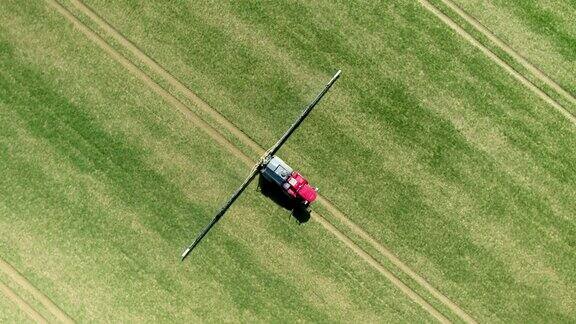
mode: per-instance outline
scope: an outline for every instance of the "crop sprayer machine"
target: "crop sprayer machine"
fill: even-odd
[[[309,105],[304,110],[291,126],[277,142],[277,143],[268,150],[254,167],[246,179],[241,185],[215,215],[211,221],[198,235],[192,243],[185,250],[180,257],[184,260],[188,255],[219,220],[254,179],[260,173],[264,179],[279,187],[284,194],[303,206],[308,207],[317,197],[317,188],[311,187],[308,182],[299,172],[295,171],[282,160],[274,154],[276,153],[310,113],[322,98],[329,90],[339,77],[341,72],[339,69],[336,73]]]

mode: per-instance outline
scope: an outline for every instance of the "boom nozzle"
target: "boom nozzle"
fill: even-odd
[[[189,253],[190,253],[191,249],[190,247],[188,248],[182,253],[181,257],[181,261],[185,261],[184,260]]]

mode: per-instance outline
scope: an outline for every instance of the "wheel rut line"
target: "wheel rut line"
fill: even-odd
[[[495,43],[498,47],[519,62],[523,66],[543,82],[560,94],[572,104],[576,105],[576,98],[550,77],[543,71],[529,61],[522,55],[492,32],[483,24],[451,0],[439,0],[451,9],[467,22],[491,41]]]
[[[328,231],[365,261],[378,271],[392,283],[401,291],[415,302],[417,303],[427,311],[435,318],[442,323],[450,323],[452,322],[448,319],[433,306],[389,270],[376,260],[368,253],[355,243],[349,237],[344,234],[322,216],[316,212],[312,211],[311,215],[314,220],[319,223]]]
[[[163,88],[133,63],[116,50],[100,36],[77,18],[56,0],[45,0],[50,4],[90,39],[98,45],[114,59],[143,81],[156,93],[179,110],[191,121],[242,160],[246,165],[251,167],[255,162],[225,138],[215,129],[169,92]],[[405,284],[333,225],[322,217],[314,217],[321,225],[373,267],[380,272],[403,292],[410,291],[409,297],[426,310],[434,317],[442,321],[448,321],[442,314],[413,290]],[[261,147],[234,125],[202,100],[173,76],[140,50],[117,31],[113,35],[120,44],[131,44],[130,49],[138,52],[137,58],[147,57],[144,63],[149,63],[155,66],[148,66],[154,71],[162,71],[161,75],[170,75],[166,79],[174,88],[184,89],[193,103],[193,98],[197,98],[203,103],[201,108],[212,116],[220,115],[215,120],[226,120],[224,127],[231,127],[231,134],[244,134],[240,136],[241,141],[258,153],[265,152]],[[106,24],[99,27],[105,30],[116,30],[90,9],[79,1],[72,0],[72,3],[80,4],[77,8],[89,17],[99,17],[93,20],[97,25]],[[344,220],[346,224],[355,224],[325,198],[320,197],[320,201],[330,212],[335,211],[337,218]],[[371,238],[368,242],[372,245],[376,244],[375,249],[379,251],[388,251],[383,257],[393,254],[375,240]],[[416,282],[426,281],[412,270],[406,274],[410,277],[417,276]],[[446,306],[450,309],[461,309],[452,302]],[[370,237],[365,231],[356,233],[361,237]],[[465,315],[463,319],[468,322],[476,322],[470,317]],[[389,260],[394,264],[401,262],[398,258]],[[444,303],[450,299],[444,296],[440,301]],[[361,228],[357,226],[350,228],[355,232]],[[461,310],[454,312],[459,315],[465,313]],[[429,291],[434,296],[440,292]],[[409,268],[402,263],[403,267],[397,267],[403,269]],[[115,37],[120,37],[123,41]],[[87,10],[92,13],[85,12]]]
[[[494,62],[506,71],[513,77],[560,113],[565,118],[574,125],[576,125],[576,116],[569,111],[519,72],[484,45],[477,40],[449,17],[437,8],[427,0],[418,0],[424,8],[433,14],[460,36],[479,49],[484,54]]]
[[[0,292],[2,293],[19,308],[31,319],[35,322],[40,323],[47,323],[47,320],[29,304],[24,300],[20,296],[4,283],[0,281]]]
[[[72,25],[85,34],[88,38],[94,42],[117,62],[148,86],[158,95],[180,111],[185,117],[195,123],[219,144],[225,147],[238,157],[246,164],[252,166],[253,164],[252,160],[236,147],[232,144],[214,128],[203,120],[179,100],[159,85],[133,63],[117,51],[103,39],[78,19],[72,13],[56,0],[45,0],[48,4],[52,5],[55,9],[72,23]]]
[[[390,250],[378,242],[363,229],[352,221],[344,214],[340,211],[325,198],[319,195],[318,199],[329,212],[339,220],[348,226],[353,232],[361,237],[401,271],[416,282],[463,320],[468,323],[476,323],[476,320],[468,314],[454,302],[435,288],[424,278],[418,274],[400,259]]]
[[[77,7],[80,11],[91,19],[101,28],[109,34],[118,42],[126,48],[135,56],[139,59],[148,67],[153,71],[162,77],[173,87],[182,93],[192,102],[205,113],[211,117],[219,124],[223,126],[229,132],[241,140],[241,142],[248,146],[260,156],[265,152],[253,139],[239,129],[231,122],[208,104],[171,74],[152,58],[144,53],[140,48],[123,35],[92,9],[79,0],[70,0],[71,3]]]
[[[60,321],[63,323],[74,323],[74,320],[54,303],[50,298],[45,295],[37,288],[33,285],[22,275],[12,266],[7,262],[0,257],[0,271],[4,272],[11,280],[21,286],[25,290],[29,293],[37,300],[53,315]]]

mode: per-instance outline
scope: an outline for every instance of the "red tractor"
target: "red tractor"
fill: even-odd
[[[266,161],[261,171],[262,176],[267,180],[277,185],[282,188],[285,194],[292,198],[297,200],[306,206],[312,203],[317,197],[317,193],[318,189],[310,186],[307,180],[297,171],[293,171],[291,167],[286,164],[283,160],[276,156],[272,156],[267,163]]]

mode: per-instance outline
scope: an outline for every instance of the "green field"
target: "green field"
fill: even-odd
[[[343,69],[343,77],[279,155],[304,172],[336,208],[477,321],[567,322],[576,321],[576,185],[576,126],[416,2],[358,3],[324,1],[279,3],[151,2],[88,0],[88,5],[136,46],[263,148],[269,148],[337,68]],[[151,88],[154,81],[195,112],[253,160],[259,155],[125,46],[74,1],[61,1],[69,11],[152,78],[145,83],[49,4],[6,1],[0,14],[0,255],[75,321],[209,321],[412,322],[435,321],[423,305],[381,274],[344,241],[316,220],[299,226],[287,212],[257,193],[254,184],[185,263],[179,263],[178,254],[249,171],[239,152],[235,155]],[[320,203],[312,207],[452,322],[463,320],[446,305]],[[540,56],[532,62],[571,92],[575,85],[572,73],[553,73],[552,66],[571,67],[570,55],[552,46],[550,60]],[[513,40],[521,25],[497,25],[487,16],[500,14],[497,6],[481,17],[501,37]],[[471,1],[462,5],[474,16],[481,5]],[[571,22],[555,25],[569,36]],[[562,33],[541,34],[553,43]],[[541,19],[520,8],[524,18]],[[0,302],[0,311],[11,304]]]

